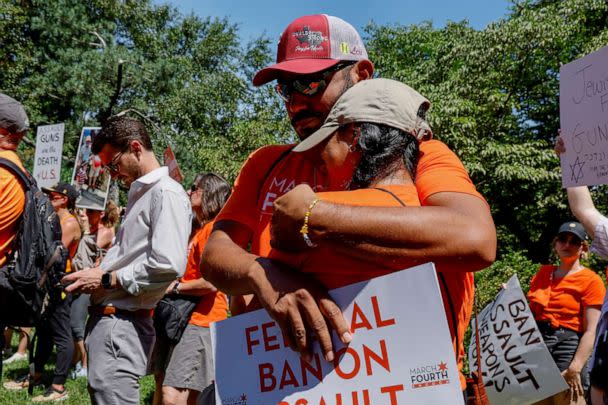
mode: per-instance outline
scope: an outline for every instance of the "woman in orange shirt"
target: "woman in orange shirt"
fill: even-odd
[[[568,396],[573,404],[584,397],[584,392],[588,387],[588,374],[586,363],[591,353],[595,337],[596,328],[605,293],[605,288],[601,279],[597,274],[580,264],[580,259],[588,250],[587,235],[581,223],[571,221],[561,225],[557,235],[553,242],[553,247],[559,259],[559,265],[543,265],[532,280],[528,294],[530,306],[548,349],[569,386]]]
[[[197,176],[189,192],[192,209],[202,226],[191,239],[190,248],[185,274],[181,279],[172,283],[167,289],[166,294],[180,294],[201,297],[179,342],[174,346],[157,336],[153,356],[152,369],[155,375],[156,386],[153,404],[169,403],[176,404],[196,404],[199,394],[214,381],[214,372],[209,324],[227,318],[227,297],[201,276],[200,261],[204,247],[213,227],[213,221],[227,200],[231,190],[230,185],[219,176],[213,173],[206,173]]]

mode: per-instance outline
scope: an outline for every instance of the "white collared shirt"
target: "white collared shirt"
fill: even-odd
[[[163,166],[139,178],[132,183],[128,195],[128,201],[124,218],[114,244],[108,251],[101,264],[101,268],[107,272],[115,271],[120,285],[117,289],[99,292],[91,296],[92,305],[111,305],[125,310],[148,309],[154,308],[170,283],[183,275],[186,266],[188,238],[191,230],[192,216],[190,201],[182,186],[169,177],[167,167]]]

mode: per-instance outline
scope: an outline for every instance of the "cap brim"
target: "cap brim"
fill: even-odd
[[[47,194],[53,192],[59,193],[54,189],[45,187],[41,187],[41,191]]]
[[[253,79],[254,86],[260,86],[278,78],[281,73],[306,74],[312,74],[329,68],[339,63],[341,60],[333,59],[292,59],[294,60],[289,60],[269,66],[257,72]]]
[[[339,125],[335,124],[333,125],[323,126],[293,148],[293,152],[301,152],[308,151],[322,142],[330,136],[334,132],[339,128]]]

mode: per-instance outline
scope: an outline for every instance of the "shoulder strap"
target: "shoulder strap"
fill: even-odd
[[[475,326],[476,352],[477,364],[477,373],[478,373],[477,377],[479,381],[482,381],[483,376],[482,375],[482,371],[481,352],[479,332],[478,319],[477,296],[475,293],[474,298],[474,304]]]
[[[29,175],[24,172],[20,167],[13,162],[5,158],[0,157],[0,165],[6,168],[13,173],[26,188],[26,189],[30,187],[31,181]]]
[[[382,191],[389,194],[397,200],[400,204],[400,205],[405,207],[406,205],[399,197],[392,192],[386,189],[378,187],[374,187],[374,189],[381,191]]]

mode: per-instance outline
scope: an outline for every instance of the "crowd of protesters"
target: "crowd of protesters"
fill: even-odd
[[[232,187],[216,173],[197,174],[187,194],[158,161],[144,123],[123,115],[108,119],[97,134],[84,140],[85,158],[78,166],[91,162],[90,178],[96,179],[95,169],[103,170],[129,190],[124,217],[117,230],[119,207],[109,201],[104,211],[75,211],[76,189],[64,182],[45,189],[61,221],[62,241],[69,254],[62,289],[56,289],[50,317],[36,327],[38,338],[34,360],[35,375],[5,382],[6,389],[22,389],[42,383],[41,372],[55,344],[57,353],[53,382],[34,401],[59,401],[69,397],[65,385],[70,365],[75,364],[74,377],[86,376],[93,404],[139,404],[139,378],[154,373],[156,385],[154,404],[213,403],[214,372],[209,324],[227,318],[229,298],[232,315],[263,307],[276,320],[288,344],[306,358],[314,335],[327,362],[333,360],[332,330],[346,345],[353,339],[339,307],[329,297],[328,290],[430,261],[435,262],[465,400],[467,396],[463,368],[465,332],[470,321],[474,295],[473,274],[495,261],[496,231],[486,200],[478,193],[457,155],[434,137],[425,115],[432,103],[408,85],[393,80],[373,78],[374,69],[359,34],[350,24],[334,16],[314,15],[297,18],[284,30],[278,45],[276,63],[257,72],[252,82],[257,86],[273,81],[300,142],[295,145],[270,145],[251,153]],[[594,404],[606,403],[606,316],[605,288],[600,278],[579,262],[588,250],[587,233],[593,237],[592,251],[608,257],[608,220],[596,211],[586,188],[569,188],[568,196],[573,213],[582,223],[570,221],[558,228],[553,246],[560,263],[542,267],[531,283],[529,304],[545,342],[569,385],[569,400],[578,401],[587,391]],[[23,190],[14,176],[0,166],[0,266],[9,258],[23,207]],[[15,99],[0,95],[0,155],[22,166],[15,150],[29,126],[24,109]],[[164,300],[192,301],[186,328],[175,338],[152,320]],[[21,345],[10,361],[24,359],[25,347]],[[30,330],[21,328],[26,344]]]

